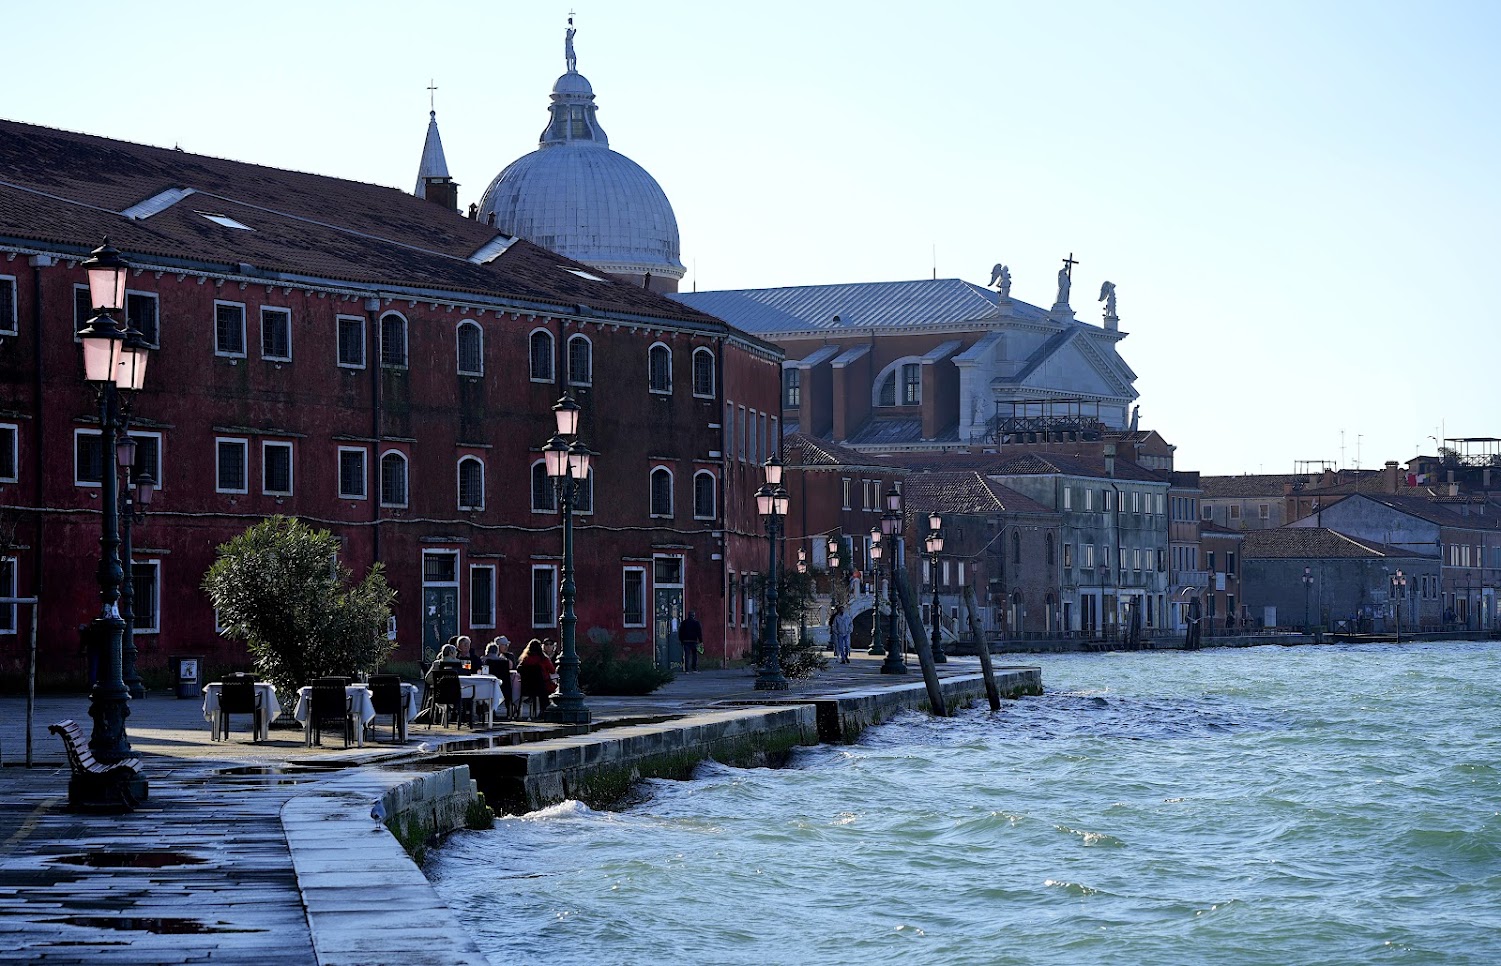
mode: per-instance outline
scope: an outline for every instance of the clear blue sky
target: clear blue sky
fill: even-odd
[[[1501,354],[1496,263],[1501,262],[1497,38],[1501,5],[1477,3],[833,3],[575,3],[579,68],[593,83],[612,146],[653,172],[676,207],[689,286],[706,289],[921,278],[937,273],[985,284],[996,261],[1011,265],[1015,297],[1049,305],[1060,257],[1076,253],[1074,304],[1081,319],[1097,322],[1099,281],[1117,283],[1125,359],[1138,371],[1143,423],[1178,445],[1179,467],[1216,473],[1291,472],[1297,459],[1367,466],[1435,450],[1429,436],[1501,436],[1495,373]],[[237,7],[181,2],[87,3],[9,6],[6,92],[0,115],[23,121],[413,189],[433,78],[446,155],[466,206],[507,162],[536,147],[552,82],[563,70],[562,33],[570,3],[269,2]]]

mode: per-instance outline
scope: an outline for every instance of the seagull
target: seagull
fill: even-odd
[[[370,812],[371,818],[377,823],[383,823],[387,816],[386,808],[381,800],[376,800]]]

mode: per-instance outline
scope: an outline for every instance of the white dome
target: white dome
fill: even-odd
[[[494,214],[494,227],[606,272],[680,279],[687,273],[680,259],[678,227],[670,202],[654,178],[637,163],[609,148],[608,139],[597,120],[592,87],[584,76],[570,70],[559,78],[552,91],[549,122],[537,150],[512,162],[491,182],[480,200],[480,218]]]

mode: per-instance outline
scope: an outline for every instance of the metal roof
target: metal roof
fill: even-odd
[[[959,279],[856,283],[674,294],[675,298],[695,308],[726,319],[745,331],[765,335],[816,330],[840,330],[969,324],[979,320],[1019,319],[1029,321],[1047,321],[1051,318],[1045,310],[1014,299],[1010,300],[1011,316],[1001,317],[998,293]]]

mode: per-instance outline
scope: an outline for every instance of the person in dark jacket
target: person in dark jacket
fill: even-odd
[[[696,612],[690,611],[687,618],[680,623],[678,632],[683,654],[683,667],[685,672],[696,672],[698,668],[698,658],[703,642],[703,634],[702,627],[696,616]]]

